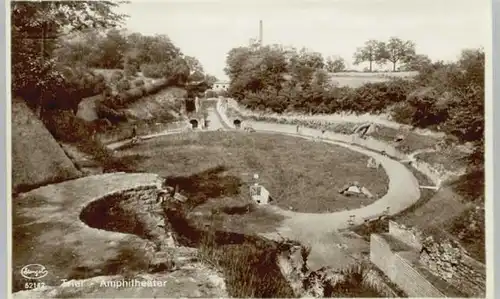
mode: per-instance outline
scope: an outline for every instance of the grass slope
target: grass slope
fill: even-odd
[[[45,184],[71,179],[79,176],[80,172],[76,168],[60,146],[44,125],[21,99],[12,99],[12,183],[13,191],[21,191]]]

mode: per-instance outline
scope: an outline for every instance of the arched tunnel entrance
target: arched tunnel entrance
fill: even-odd
[[[236,118],[233,122],[233,123],[236,128],[240,128],[241,126],[241,120],[237,119]]]
[[[198,124],[198,120],[194,119],[192,119],[190,120],[190,124],[191,124],[193,129],[194,129],[198,128],[199,122]]]

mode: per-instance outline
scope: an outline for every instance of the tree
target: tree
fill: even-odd
[[[100,57],[100,67],[103,68],[108,69],[123,68],[123,57],[127,50],[127,41],[120,31],[116,29],[112,29],[107,32],[105,37],[98,46],[101,54]]]
[[[292,77],[292,83],[297,84],[303,88],[309,88],[315,72],[320,69],[323,69],[325,65],[324,60],[321,54],[316,52],[311,52],[304,48],[297,52],[293,53],[289,59],[288,68],[289,72]]]
[[[399,68],[402,70],[407,71],[419,71],[426,70],[431,67],[432,67],[432,62],[430,58],[426,55],[420,54],[415,54],[417,55],[407,56],[402,62],[405,64]]]
[[[354,55],[354,65],[358,65],[363,62],[369,62],[369,71],[372,72],[373,70],[372,66],[373,62],[377,62],[381,60],[383,53],[385,53],[385,43],[379,41],[373,40],[368,40],[363,47],[359,47],[356,51]]]
[[[404,41],[396,37],[391,37],[386,45],[381,52],[379,57],[381,62],[388,61],[392,63],[393,67],[393,71],[396,71],[396,67],[397,63],[403,61],[403,62],[408,60],[415,55],[415,43],[409,40],[408,41]]]
[[[185,56],[184,59],[188,65],[189,68],[191,73],[193,73],[197,72],[203,74],[204,72],[203,67],[199,60],[197,58],[190,56]]]
[[[328,57],[326,62],[326,66],[325,67],[328,72],[340,72],[344,71],[346,67],[345,65],[345,61],[343,58],[339,57]]]
[[[229,52],[226,60],[227,66],[225,70],[231,81],[230,91],[236,98],[244,98],[244,91],[258,92],[266,88],[271,88],[277,93],[281,88],[281,86],[284,81],[283,77],[287,70],[287,64],[286,59],[281,49],[271,46],[267,46],[258,48],[246,47],[234,48]]]
[[[12,89],[13,93],[23,96],[30,104],[39,108],[43,107],[43,100],[52,97],[56,94],[54,88],[60,89],[64,82],[64,78],[55,68],[56,63],[53,53],[56,46],[57,37],[64,33],[79,31],[91,28],[100,29],[119,26],[126,16],[112,11],[121,3],[109,1],[57,1],[52,2],[11,2],[11,29]]]
[[[205,76],[202,72],[196,71],[194,72],[192,72],[189,76],[188,81],[192,82],[196,82],[203,81],[205,80]]]
[[[92,29],[88,29],[80,32],[75,32],[71,34],[58,38],[53,54],[54,57],[58,63],[68,65],[82,65],[90,67],[98,67],[101,60],[99,46],[103,37],[99,34],[100,32]]]
[[[167,62],[171,61],[175,59],[181,55],[180,49],[175,46],[168,36],[164,35],[157,35],[153,37],[145,37],[144,51],[142,52],[143,56],[140,58],[146,63],[154,63]]]
[[[168,63],[168,68],[170,72],[170,73],[168,77],[173,83],[181,85],[185,84],[188,80],[190,73],[189,67],[186,61],[181,57],[178,57]]]
[[[214,83],[218,81],[217,77],[207,74],[205,74],[205,81],[206,81],[208,85],[212,86]]]
[[[463,140],[480,142],[480,146],[483,146],[484,138],[484,81],[485,55],[483,49],[468,49],[463,51],[457,64],[458,68],[449,78],[450,84],[452,91],[458,98],[454,103],[450,109],[451,116],[446,125],[452,133]]]

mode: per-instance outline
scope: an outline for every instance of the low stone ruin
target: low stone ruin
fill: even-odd
[[[377,125],[373,123],[365,123],[360,125],[359,125],[353,130],[353,134],[362,138],[366,138],[369,135],[373,134],[377,129]]]
[[[367,168],[369,168],[378,169],[380,166],[380,162],[375,159],[376,158],[370,157],[367,162]]]
[[[158,193],[157,198],[157,203],[161,203],[159,204],[166,203],[167,201],[183,203],[187,200],[187,197],[179,193],[178,186],[174,188],[170,186],[166,186],[163,190],[162,188]]]
[[[255,185],[250,186],[250,195],[253,201],[259,205],[263,204],[267,204],[272,201],[269,191],[264,187],[258,184],[253,184]]]
[[[253,127],[249,126],[245,126],[244,129],[244,131],[249,132],[255,132],[255,129]]]
[[[339,190],[339,193],[346,196],[354,196],[361,197],[374,198],[373,194],[370,193],[368,189],[360,185],[359,182],[354,182],[349,184],[348,184]]]
[[[424,232],[414,227],[409,227],[389,220],[389,232],[371,235],[370,254],[371,261],[385,273],[397,285],[410,296],[421,295],[423,291],[436,293],[436,291],[447,297],[484,297],[486,289],[486,269],[485,265],[471,258],[463,247],[453,238],[444,234]]]

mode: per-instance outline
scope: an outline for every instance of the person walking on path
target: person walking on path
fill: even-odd
[[[132,129],[132,143],[136,143],[138,142],[137,129],[137,125],[134,125]]]

